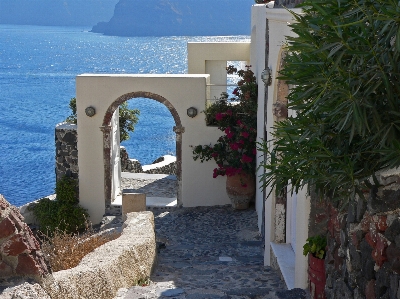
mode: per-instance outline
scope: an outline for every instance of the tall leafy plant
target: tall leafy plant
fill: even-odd
[[[264,178],[265,184],[276,188],[276,192],[283,192],[290,182],[294,192],[305,185],[314,187],[321,196],[332,198],[351,199],[357,194],[363,197],[363,189],[371,187],[369,180],[378,171],[388,167],[395,167],[400,165],[400,17],[400,2],[392,0],[363,1],[359,0],[306,0],[300,6],[303,10],[302,14],[292,13],[296,21],[290,25],[297,37],[287,37],[287,52],[284,66],[280,77],[293,87],[288,97],[289,107],[295,111],[296,115],[276,124],[273,139],[262,146],[268,157],[268,162],[264,164],[265,171]]]

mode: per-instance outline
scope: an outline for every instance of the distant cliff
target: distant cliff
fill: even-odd
[[[92,26],[100,21],[106,21],[111,18],[116,4],[119,0],[0,0],[0,24],[31,25],[60,26]]]
[[[250,35],[251,4],[254,4],[254,0],[120,0],[115,7],[114,15],[109,22],[101,22],[93,27],[92,32],[102,33],[106,35],[129,36],[167,36],[226,35]]]

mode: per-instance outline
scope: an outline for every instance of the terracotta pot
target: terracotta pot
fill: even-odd
[[[326,280],[325,268],[323,259],[319,259],[315,257],[311,254],[309,254],[309,288],[311,296],[311,299],[325,299],[325,292],[324,292]]]
[[[230,200],[231,198],[232,208],[240,210],[249,208],[249,203],[253,198],[255,194],[255,177],[251,175],[247,174],[238,174],[231,176],[227,176],[226,187],[226,191]]]

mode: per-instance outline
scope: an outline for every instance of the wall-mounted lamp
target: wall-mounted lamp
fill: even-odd
[[[85,110],[85,114],[90,117],[94,116],[96,113],[95,108],[91,106],[87,107]]]
[[[191,107],[187,109],[187,115],[192,118],[196,116],[198,111],[197,110],[196,108],[192,107]]]
[[[264,82],[265,86],[270,86],[272,83],[272,71],[271,69],[267,67],[267,68],[262,71],[261,76],[261,80]]]

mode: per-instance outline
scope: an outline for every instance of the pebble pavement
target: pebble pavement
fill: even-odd
[[[176,197],[177,191],[177,181],[175,176],[171,175],[167,175],[163,176],[161,175],[155,176],[143,174],[140,176],[133,178],[128,178],[129,174],[122,173],[121,178],[121,189],[132,189],[139,193],[145,193],[147,197],[167,197],[169,198]],[[160,177],[155,179],[151,177]]]
[[[134,286],[128,289],[120,289],[115,299],[259,299],[308,298],[308,294],[302,289],[286,290],[285,285],[276,271],[269,267],[264,267],[263,248],[263,242],[257,227],[257,217],[254,207],[241,211],[234,210],[229,206],[185,208],[161,209],[154,208],[156,237],[158,250],[158,262],[149,281],[143,282],[143,286]],[[136,179],[130,181],[124,179],[123,186],[127,185],[131,188],[146,190],[148,196],[158,196],[162,194],[169,197],[174,194],[174,181],[166,179],[141,181]],[[167,187],[166,192],[162,193],[163,187]]]

